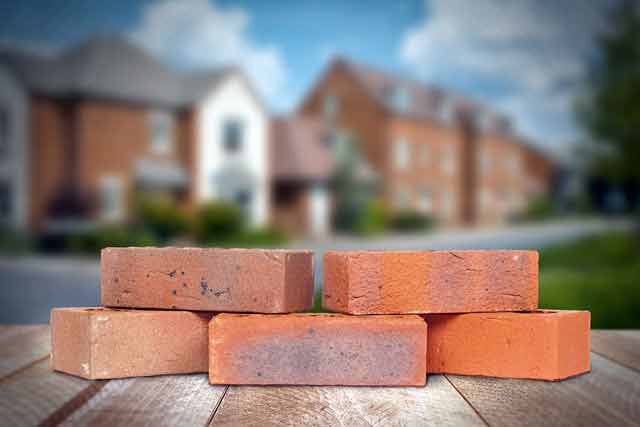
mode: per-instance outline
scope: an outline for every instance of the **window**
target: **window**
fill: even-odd
[[[404,188],[400,188],[395,192],[394,197],[394,207],[399,210],[405,209],[409,208],[410,202],[410,196],[408,191]]]
[[[0,156],[7,155],[9,148],[9,119],[7,110],[0,107]]]
[[[328,94],[330,95],[325,96],[324,100],[323,109],[324,115],[327,117],[335,117],[339,111],[339,100],[337,96],[332,94]]]
[[[442,211],[443,215],[449,219],[452,219],[452,215],[454,214],[455,208],[455,199],[450,191],[445,191],[441,193],[442,199],[441,198],[442,207]]]
[[[248,211],[252,201],[252,195],[251,191],[247,190],[240,190],[235,193],[233,197],[233,201],[244,210]]]
[[[223,127],[223,143],[224,151],[229,154],[237,153],[241,151],[243,146],[244,132],[244,125],[240,120],[234,119],[225,120]]]
[[[391,107],[394,110],[399,113],[404,113],[408,111],[410,101],[409,92],[407,88],[403,86],[397,86],[390,89],[387,94],[387,102]]]
[[[0,221],[8,220],[11,214],[11,193],[9,183],[5,181],[0,181]]]
[[[404,138],[400,138],[394,142],[393,147],[393,161],[396,169],[404,169],[408,166],[409,162],[410,153],[409,152],[409,144],[408,140]]]
[[[155,111],[150,114],[151,138],[151,147],[153,152],[157,154],[167,154],[171,152],[173,148],[173,119],[170,113],[162,111]]]
[[[426,213],[431,213],[433,207],[432,204],[432,196],[431,191],[427,188],[422,188],[419,193],[418,208],[421,212]]]
[[[447,146],[443,146],[442,151],[441,163],[442,171],[447,175],[453,175],[455,172],[455,158],[453,148],[449,145],[445,145]]]
[[[123,210],[123,205],[122,182],[120,178],[116,176],[106,176],[101,178],[101,216],[103,220],[110,221],[114,221],[122,219],[124,211]]]

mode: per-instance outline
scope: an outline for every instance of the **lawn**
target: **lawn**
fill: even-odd
[[[640,237],[630,233],[612,233],[586,238],[573,243],[553,247],[540,251],[540,308],[591,310],[592,316],[592,328],[640,328]]]

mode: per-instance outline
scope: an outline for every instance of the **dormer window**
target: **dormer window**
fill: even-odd
[[[325,117],[332,118],[338,114],[340,106],[339,102],[339,98],[334,94],[326,95],[323,101],[323,112]]]
[[[393,110],[399,113],[405,113],[409,110],[410,102],[410,97],[408,89],[404,86],[395,86],[388,91],[387,96],[387,102]]]
[[[224,122],[222,139],[224,150],[227,154],[232,154],[240,152],[244,144],[244,125],[242,121],[235,119],[229,119]]]
[[[171,153],[173,147],[173,118],[171,114],[165,111],[153,111],[150,116],[151,149],[153,153],[162,155]]]

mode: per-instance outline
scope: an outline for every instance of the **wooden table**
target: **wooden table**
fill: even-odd
[[[482,378],[450,375],[431,375],[425,388],[210,386],[205,375],[164,376],[105,381],[90,381],[51,371],[49,364],[49,328],[45,325],[0,326],[0,425],[157,425],[338,425],[350,426],[371,425],[578,425],[640,425],[640,331],[592,331],[591,373],[557,383],[538,381]]]

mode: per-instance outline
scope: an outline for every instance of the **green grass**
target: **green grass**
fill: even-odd
[[[540,304],[541,308],[566,309],[582,309],[592,311],[592,328],[640,328],[640,237],[631,233],[609,233],[602,235],[586,238],[576,242],[549,248],[541,251],[540,262]]]

